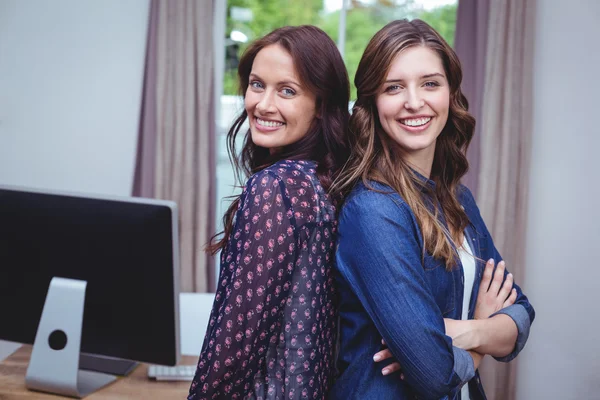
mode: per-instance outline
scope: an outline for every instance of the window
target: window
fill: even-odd
[[[225,197],[239,193],[227,153],[225,136],[231,124],[243,106],[243,101],[237,94],[236,72],[238,59],[250,42],[281,26],[308,24],[316,25],[329,34],[338,45],[343,56],[352,82],[359,62],[365,47],[375,32],[392,20],[404,18],[420,18],[432,25],[452,46],[454,37],[458,0],[228,0],[224,43],[225,49],[225,59],[223,77],[223,91],[218,125],[217,188],[217,227],[221,228],[221,218],[231,201]],[[357,95],[352,86],[352,100]]]

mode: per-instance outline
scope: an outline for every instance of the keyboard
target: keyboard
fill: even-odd
[[[150,379],[154,379],[158,381],[187,381],[191,382],[194,377],[196,370],[196,365],[180,365],[171,367],[167,366],[157,365],[150,365],[148,368],[148,376]]]

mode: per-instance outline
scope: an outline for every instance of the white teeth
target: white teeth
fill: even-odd
[[[259,125],[267,127],[277,127],[282,126],[285,124],[281,122],[269,121],[263,120],[259,118],[256,118],[256,121]]]
[[[424,118],[409,119],[399,120],[402,124],[415,127],[424,125],[430,121],[432,117],[428,117]]]

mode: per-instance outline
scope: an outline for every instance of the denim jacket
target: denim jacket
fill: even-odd
[[[371,181],[372,191],[360,182],[348,197],[340,212],[336,261],[336,278],[340,292],[340,347],[338,361],[339,376],[330,394],[330,399],[460,399],[460,388],[468,382],[471,399],[486,399],[485,394],[471,356],[464,350],[453,346],[451,338],[445,335],[444,318],[461,319],[462,311],[464,279],[462,264],[447,272],[444,262],[423,251],[423,239],[415,215],[405,201],[388,186]],[[472,320],[485,261],[492,258],[498,263],[502,258],[496,249],[471,193],[466,187],[460,186],[458,198],[470,221],[465,233],[476,256],[476,276],[469,307],[468,315]],[[512,353],[497,360],[507,362],[515,358],[525,345],[535,313],[527,298],[516,284],[517,296],[516,303],[500,311],[513,319],[518,329],[518,336]],[[401,380],[397,374],[382,376],[381,369],[393,361],[375,363],[372,356],[382,348],[382,337],[400,365],[405,378]],[[433,187],[435,183],[422,177],[425,186]]]

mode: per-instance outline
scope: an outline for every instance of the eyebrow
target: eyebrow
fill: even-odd
[[[292,80],[285,80],[283,81],[277,82],[277,85],[287,85],[292,84],[300,87],[302,86],[298,83]],[[261,77],[254,73],[252,73],[249,75],[249,79],[253,77],[260,80],[264,80]]]
[[[439,73],[430,73],[432,74],[427,74],[420,77],[420,79],[426,79],[434,77],[438,77],[445,78],[445,77],[443,74]],[[401,79],[389,79],[385,81],[385,83],[398,82],[402,82],[405,80]]]

